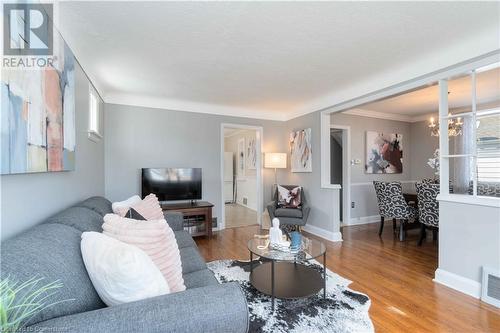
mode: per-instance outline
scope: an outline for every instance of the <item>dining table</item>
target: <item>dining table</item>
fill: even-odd
[[[415,205],[415,207],[417,207],[418,201],[417,195],[416,193],[408,192],[404,192],[403,194],[404,198],[407,203],[412,203],[412,201]]]

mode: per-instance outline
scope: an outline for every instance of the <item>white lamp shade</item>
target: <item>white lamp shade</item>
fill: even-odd
[[[265,168],[286,168],[287,166],[287,154],[285,153],[265,153],[265,162],[264,164]]]

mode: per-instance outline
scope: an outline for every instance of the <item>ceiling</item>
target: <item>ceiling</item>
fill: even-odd
[[[380,117],[384,113],[386,118],[390,118],[391,116],[395,119],[414,121],[422,120],[422,116],[437,112],[439,105],[439,89],[437,83],[436,84],[393,97],[360,106],[358,110],[350,113],[353,114],[366,112],[370,112]],[[477,104],[487,108],[500,105],[500,68],[498,67],[476,73],[476,96]],[[467,75],[449,80],[448,85],[448,103],[450,109],[463,109],[470,108],[472,103],[472,95],[471,76]]]
[[[236,135],[242,131],[241,129],[237,128],[232,128],[224,127],[224,137],[228,137]]]
[[[225,114],[259,118],[282,119],[334,92],[395,67],[404,65],[438,50],[499,27],[499,3],[437,2],[120,2],[59,2],[58,26],[84,69],[95,84],[106,102],[168,108],[179,110]]]

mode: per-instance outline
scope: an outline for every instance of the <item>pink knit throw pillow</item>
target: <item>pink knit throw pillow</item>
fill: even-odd
[[[144,251],[152,260],[163,274],[169,286],[171,292],[175,292],[182,291],[186,289],[182,275],[182,265],[178,245],[173,232],[163,217],[161,219],[144,221],[135,220],[122,217],[115,214],[108,214],[104,216],[103,233],[106,235],[128,244],[134,245]],[[145,218],[147,210],[143,210],[140,212]],[[140,210],[134,207],[138,212]]]
[[[134,209],[147,220],[157,220],[164,219],[164,215],[160,205],[157,197],[153,194],[149,194],[149,195],[139,202],[132,205],[129,207]],[[130,208],[124,207],[126,208],[117,210],[118,215],[124,217]]]

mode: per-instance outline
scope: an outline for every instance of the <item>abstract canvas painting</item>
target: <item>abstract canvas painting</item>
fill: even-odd
[[[2,69],[1,88],[1,174],[9,174],[74,170],[75,162],[75,62],[73,54],[59,34],[54,32],[54,53],[52,66],[24,69],[18,68]]]
[[[245,174],[245,139],[241,137],[238,141],[238,146],[237,165],[237,175],[242,176],[246,175]]]
[[[312,145],[311,128],[290,132],[290,140],[291,162],[291,172],[312,172]]]
[[[403,172],[403,147],[402,142],[403,138],[402,134],[392,133],[380,133],[373,131],[366,131],[366,162],[365,169],[367,174],[394,174]]]
[[[256,151],[256,139],[254,138],[250,138],[249,140],[248,138],[247,149],[247,154],[246,158],[247,166],[248,169],[256,169],[256,156],[257,158]]]

